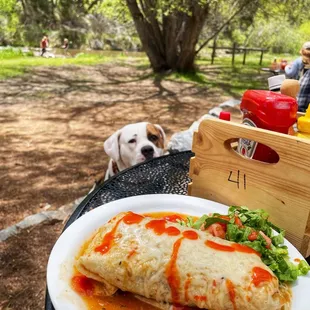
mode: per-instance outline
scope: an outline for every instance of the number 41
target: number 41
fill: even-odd
[[[237,188],[239,189],[242,182],[243,180],[243,186],[245,191],[246,187],[246,174],[243,174],[243,179],[241,175],[241,179],[240,176],[241,174],[239,169],[237,173],[237,177],[234,181],[233,176],[233,171],[230,171],[230,173],[228,179],[229,182],[235,183],[237,184]]]

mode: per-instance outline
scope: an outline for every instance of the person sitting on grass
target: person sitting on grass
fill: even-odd
[[[289,65],[286,66],[285,69],[286,78],[299,80],[302,75],[309,69],[310,69],[310,41],[304,43],[300,51],[301,57],[300,57],[295,60]]]

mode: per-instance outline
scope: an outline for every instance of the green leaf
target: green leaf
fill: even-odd
[[[267,224],[273,229],[279,233],[281,233],[283,236],[284,238],[285,234],[285,231],[272,223],[268,221],[267,220]]]
[[[238,225],[232,224],[231,223],[227,225],[226,239],[230,241],[238,242],[242,240],[243,234],[242,230],[238,228],[240,227],[236,226]]]
[[[192,226],[192,228],[196,229],[200,229],[201,226],[205,221],[208,217],[207,215],[204,215],[201,217],[196,221],[194,223]]]
[[[228,224],[230,223],[226,220],[222,219],[218,217],[207,217],[205,220],[205,228],[207,228],[213,224],[216,223],[221,223]]]
[[[280,245],[284,243],[284,238],[282,233],[281,233],[277,235],[272,237],[271,238],[273,245],[277,246]]]
[[[309,265],[306,261],[302,260],[298,265],[298,275],[308,275],[306,274],[310,271],[310,267]]]
[[[194,221],[192,217],[187,217],[186,220],[177,220],[177,223],[181,225],[181,226],[192,227],[194,225]]]
[[[262,253],[266,250],[265,249],[261,242],[257,240],[253,241],[245,241],[241,243],[249,247],[250,247],[256,251],[260,253]]]

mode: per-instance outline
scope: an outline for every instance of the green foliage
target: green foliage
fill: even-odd
[[[21,49],[7,48],[0,50],[0,60],[5,59],[19,58],[24,56],[24,55]]]
[[[302,23],[299,28],[298,31],[302,37],[303,37],[304,41],[309,41],[310,39],[310,21],[305,21],[307,22]]]
[[[13,11],[14,7],[16,4],[16,0],[0,0],[0,13],[11,13]]]
[[[100,2],[94,7],[90,13],[100,13],[107,18],[112,20],[116,20],[121,23],[127,23],[131,21],[132,21],[132,19],[129,11],[127,6],[123,0],[107,0]]]

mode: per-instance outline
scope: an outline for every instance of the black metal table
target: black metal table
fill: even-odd
[[[80,204],[76,209],[66,224],[64,230],[70,226],[74,221],[89,211],[99,206],[112,201],[132,196],[151,194],[175,194],[186,195],[188,184],[190,180],[188,175],[190,158],[195,154],[190,151],[185,151],[153,159],[147,162],[142,163],[123,171],[102,184],[102,186],[95,188]],[[45,310],[55,310],[52,304],[48,291],[46,291]],[[306,259],[310,264],[310,256]]]
[[[98,187],[85,198],[75,210],[66,224],[64,230],[70,226],[74,221],[87,212],[99,206],[112,201],[132,196],[151,194],[174,194],[187,195],[187,187],[190,180],[188,175],[190,158],[194,155],[191,151],[186,151],[164,156],[159,158],[155,158],[147,162],[142,163],[121,172]],[[54,310],[48,291],[46,291],[45,310]]]

